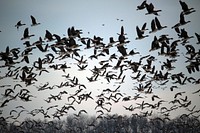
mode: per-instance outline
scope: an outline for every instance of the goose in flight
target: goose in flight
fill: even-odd
[[[185,16],[186,15],[191,14],[189,13],[195,12],[194,8],[189,8],[187,4],[184,2],[180,0],[179,0],[180,6],[181,4],[182,12]]]
[[[45,35],[45,40],[46,38],[48,42],[49,40],[49,42],[55,40],[53,37],[53,36],[47,29]]]
[[[185,29],[181,29],[179,34],[178,35],[180,39],[181,37],[183,42],[184,42],[191,38],[193,38],[193,36],[189,36],[186,30]]]
[[[30,15],[32,23],[31,26],[35,26],[41,24],[37,22],[35,18],[35,16],[34,18],[31,14],[31,17]]]
[[[21,19],[20,22],[19,20],[15,26],[16,28],[17,26],[17,29],[22,26],[27,24],[21,23]]]
[[[154,14],[154,15],[158,15],[158,12],[161,12],[163,10],[156,10],[154,9],[154,5],[152,3],[148,4],[147,3],[145,4],[147,12],[145,15]]]
[[[23,38],[22,36],[21,40],[28,39],[33,36],[35,35],[33,34],[31,34],[30,36],[29,31],[27,27],[24,31]]]
[[[180,18],[179,22],[172,27],[172,30],[174,28],[178,28],[180,26],[187,25],[185,24],[192,22],[190,21],[185,21],[185,18],[183,13],[180,13]]]
[[[151,49],[148,51],[151,51],[159,49],[161,47],[158,40],[156,36],[154,36],[154,38],[151,44]]]
[[[139,5],[138,5],[136,10],[141,10],[145,8],[146,6],[145,7],[146,3],[146,0],[145,0]]]
[[[162,26],[160,23],[160,22],[156,16],[155,18],[155,23],[157,27],[158,31],[159,30],[166,28],[168,27],[166,26]]]
[[[180,16],[180,22],[179,20],[180,25],[184,25],[192,21],[185,21],[185,18],[183,13],[181,13]]]
[[[143,36],[145,35],[143,35],[144,31],[141,31],[138,26],[136,26],[137,36],[139,37],[136,37],[136,40],[142,39],[146,37],[148,37],[148,35]]]

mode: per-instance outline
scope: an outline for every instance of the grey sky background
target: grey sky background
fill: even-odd
[[[177,35],[175,31],[170,28],[177,23],[178,23],[181,10],[181,7],[178,0],[147,0],[148,3],[153,3],[156,9],[161,9],[162,11],[158,17],[162,25],[167,25],[167,28],[149,35],[149,37],[142,40],[135,40],[136,36],[136,26],[141,27],[146,21],[147,25],[147,28],[150,29],[151,20],[156,17],[153,15],[145,15],[146,10],[136,11],[136,7],[143,2],[140,0],[97,0],[61,0],[57,1],[51,0],[46,1],[36,0],[32,1],[28,0],[20,0],[16,1],[10,0],[1,0],[0,5],[0,29],[1,51],[5,51],[7,45],[11,48],[17,47],[24,48],[23,43],[25,42],[20,40],[26,27],[29,27],[29,32],[36,35],[29,40],[33,43],[40,37],[44,38],[45,30],[49,30],[51,33],[60,35],[62,38],[66,34],[67,28],[73,26],[77,29],[82,29],[83,34],[80,36],[93,38],[94,35],[102,37],[104,43],[109,43],[109,37],[113,37],[116,41],[118,37],[117,33],[120,33],[121,26],[124,26],[126,36],[130,42],[126,46],[129,51],[133,49],[140,52],[139,55],[128,58],[134,61],[139,61],[140,55],[145,55],[151,54],[159,59],[155,64],[160,67],[159,61],[164,62],[166,58],[157,56],[157,51],[149,52],[150,47],[154,36],[158,36],[164,34],[169,34],[170,37],[177,39]],[[96,96],[100,94],[103,89],[109,88],[114,89],[119,85],[114,82],[108,84],[105,78],[93,83],[88,83],[86,76],[90,77],[92,73],[90,71],[95,65],[99,66],[98,62],[99,60],[92,60],[88,59],[88,69],[85,71],[77,71],[77,68],[73,61],[69,59],[59,62],[61,63],[67,62],[66,63],[74,67],[64,73],[61,71],[55,72],[49,69],[50,73],[45,73],[38,77],[38,82],[34,85],[27,87],[36,98],[32,98],[32,101],[27,103],[19,100],[13,101],[3,108],[3,115],[8,117],[10,110],[19,105],[22,105],[30,111],[36,108],[42,108],[46,109],[48,106],[58,104],[61,108],[67,101],[67,97],[63,96],[63,100],[54,102],[47,104],[44,100],[51,94],[58,94],[61,90],[56,90],[38,92],[35,86],[42,85],[49,81],[51,85],[56,84],[66,80],[60,75],[70,73],[71,77],[75,76],[78,77],[79,81],[87,86],[86,93],[91,92],[95,100],[84,101],[81,105],[73,105],[77,110],[86,109],[89,115],[97,115],[94,109],[96,105],[95,101],[97,100]],[[168,83],[166,88],[158,87],[153,90],[155,95],[159,95],[162,99],[170,101],[174,94],[181,91],[186,91],[183,97],[187,95],[190,100],[192,100],[192,105],[188,107],[191,108],[195,105],[197,110],[200,109],[199,102],[199,95],[192,95],[191,92],[200,89],[199,85],[187,85],[181,86],[176,90],[172,92],[168,89],[172,84]],[[199,23],[200,21],[200,7],[199,9],[200,1],[198,0],[182,0],[187,3],[189,7],[192,7],[197,11],[184,17],[192,22],[182,27],[186,29],[189,35],[194,36],[195,32],[200,33]],[[130,73],[125,71],[126,77],[125,83],[120,86],[120,91],[125,96],[134,96],[137,91],[133,90],[134,86],[138,86],[137,82],[130,79]],[[127,111],[122,107],[125,106],[136,105],[136,103],[141,103],[144,99],[135,101],[121,102],[113,104],[111,113],[126,114],[136,113]],[[180,47],[179,56],[176,64],[175,62],[176,69],[171,72],[183,72],[188,76],[184,62],[186,58],[183,58],[181,53],[185,51],[184,47]],[[33,15],[41,24],[37,26],[31,27],[31,22],[30,15]],[[8,78],[0,80],[0,84],[10,84],[13,86],[17,83]],[[44,57],[43,53],[36,51],[31,58],[34,62],[39,57]],[[80,52],[85,58],[92,54],[93,50],[85,50]],[[14,26],[20,20],[27,25],[21,27],[17,30]],[[189,43],[194,45],[197,50],[200,46],[196,44],[196,37],[192,38]],[[171,112],[173,117],[185,112],[183,110]],[[197,78],[199,78],[199,72],[188,75]],[[115,53],[119,54],[115,48],[111,48],[110,53]],[[74,92],[73,88],[64,88],[70,93]],[[146,101],[150,100],[151,96],[142,94],[143,96],[147,96]],[[2,69],[0,75],[4,74],[6,70]],[[102,57],[100,60],[104,60],[108,57]],[[40,114],[35,117],[37,118],[41,118]],[[0,92],[5,93],[2,88]],[[116,64],[115,60],[112,65]],[[138,114],[141,110],[136,111]],[[82,42],[76,41],[80,44]],[[23,116],[19,118],[23,119]],[[149,31],[146,32],[147,35]]]

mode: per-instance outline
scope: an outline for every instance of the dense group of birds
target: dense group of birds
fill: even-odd
[[[82,36],[83,32],[81,29],[77,29],[73,26],[67,29],[67,34],[63,37],[46,30],[44,36],[33,42],[30,41],[35,35],[29,32],[28,24],[22,23],[22,21],[17,22],[15,26],[18,30],[24,28],[24,33],[20,39],[23,43],[20,47],[14,48],[7,46],[5,50],[0,53],[1,68],[0,79],[8,82],[1,85],[1,99],[3,99],[0,105],[1,114],[4,113],[6,106],[16,101],[21,101],[21,105],[14,106],[10,111],[8,116],[4,116],[0,115],[2,120],[11,121],[17,121],[22,114],[28,117],[33,117],[42,114],[46,120],[59,119],[67,116],[71,112],[77,112],[73,114],[76,119],[83,114],[87,114],[87,109],[76,109],[77,106],[84,105],[86,101],[95,102],[96,106],[90,108],[96,111],[96,119],[103,119],[106,114],[112,113],[112,106],[116,103],[134,101],[135,105],[131,104],[131,106],[123,105],[124,111],[129,111],[133,114],[136,114],[135,111],[146,117],[150,117],[152,114],[157,113],[166,119],[170,120],[170,113],[179,109],[183,109],[187,112],[184,116],[194,116],[198,118],[200,109],[189,99],[186,92],[181,90],[181,86],[188,84],[196,85],[200,84],[200,79],[193,77],[192,75],[199,72],[200,60],[200,50],[198,49],[200,42],[200,33],[194,33],[195,36],[189,36],[183,25],[190,25],[190,21],[186,21],[188,15],[195,13],[195,9],[190,7],[183,1],[179,1],[181,10],[178,23],[171,26],[162,25],[159,18],[163,11],[155,9],[153,3],[149,3],[145,0],[136,9],[138,12],[147,11],[144,15],[151,15],[153,18],[150,24],[150,29],[147,28],[148,23],[144,23],[142,27],[136,26],[136,40],[140,42],[144,39],[149,37],[153,37],[153,41],[148,44],[149,50],[146,55],[141,55],[141,53],[135,49],[129,49],[125,47],[131,43],[127,37],[126,31],[124,25],[119,28],[120,33],[117,33],[117,38],[113,37],[109,37],[109,43],[105,43],[103,38],[99,36],[87,37]],[[23,106],[23,103],[31,102],[37,99],[37,95],[32,93],[34,89],[43,94],[43,100],[49,106],[46,108],[41,105],[41,107],[31,110]],[[45,83],[39,80],[39,76],[45,78],[56,72],[61,74],[59,78],[63,80],[60,83],[52,85],[51,80]],[[158,89],[164,92],[166,90],[175,91],[173,98],[170,102],[155,93]],[[127,94],[123,93],[123,87],[126,82],[132,82],[134,87],[130,88],[133,94]],[[180,72],[174,71],[178,68],[174,65],[181,58],[186,72]],[[99,85],[92,89],[88,89],[93,82],[98,82],[102,84],[108,84],[113,87],[107,88],[101,88]],[[41,24],[35,17],[31,15],[31,27],[38,28]],[[77,75],[70,74],[75,70],[79,73],[86,71],[90,76],[86,75],[81,78]],[[169,34],[163,34],[164,29],[170,29],[178,35],[171,37]],[[196,90],[190,93],[193,95],[199,95],[200,90]],[[99,94],[94,96],[93,90],[98,89]],[[163,33],[159,37],[154,35],[155,32]],[[63,101],[64,105],[56,104],[56,101]],[[82,84],[83,79],[87,79],[88,84]],[[196,40],[196,44],[191,44],[190,39]],[[57,94],[50,94],[48,93],[56,90]],[[156,52],[159,57],[153,56]],[[158,59],[160,56],[164,61]],[[93,51],[91,55],[87,54]],[[131,60],[136,57],[137,60]],[[55,76],[50,79],[54,80]],[[2,30],[0,34],[4,34]],[[98,64],[93,63],[98,61]]]

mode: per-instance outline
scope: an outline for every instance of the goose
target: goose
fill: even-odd
[[[31,26],[35,26],[40,24],[41,23],[37,23],[36,19],[34,19],[36,18],[31,15],[31,17],[30,15],[32,23]]]
[[[176,67],[172,66],[172,62],[175,62],[177,60],[172,60],[166,59],[166,62],[163,62],[163,66],[162,64],[161,68],[163,71],[164,67],[169,70],[171,70],[175,68]]]
[[[81,64],[86,64],[87,63],[87,59],[85,60],[83,60],[83,56],[82,55],[80,60],[75,58],[74,59],[78,62],[79,66]]]
[[[22,88],[22,85],[20,84],[15,84],[14,89],[13,87],[14,90],[18,87]]]
[[[45,55],[46,59],[45,57],[45,62],[43,63],[50,63],[48,64],[53,63],[54,58],[55,58],[53,54],[51,53]]]
[[[151,49],[148,51],[151,51],[159,49],[161,47],[158,40],[156,36],[154,36],[154,39],[151,44]]]
[[[180,18],[178,23],[173,26],[172,25],[172,30],[174,28],[176,29],[174,30],[179,30],[175,28],[177,28],[180,26],[187,25],[185,24],[192,22],[190,21],[185,21],[185,18],[183,13],[180,13]]]
[[[152,98],[151,96],[152,101],[155,101],[155,98],[159,99],[161,98],[157,95],[152,95]]]
[[[113,37],[110,37],[109,40],[109,42],[108,46],[113,46],[111,45],[117,42],[118,41],[114,41]]]
[[[36,60],[33,64],[33,66],[39,70],[43,69],[42,66],[42,61],[40,57],[39,57],[37,62]],[[39,65],[36,65],[37,64]]]
[[[81,110],[77,113],[79,114],[75,116],[79,117],[82,113],[88,114],[87,113],[87,111],[85,110]]]
[[[194,8],[189,8],[187,4],[184,2],[180,0],[179,0],[180,6],[181,4],[182,12],[185,16],[186,15],[191,14],[189,13],[195,12]]]
[[[75,30],[74,26],[72,26],[72,27],[67,29],[67,33],[69,38],[73,37],[71,38],[77,37],[81,38],[80,35],[81,34],[83,33],[81,31],[83,30]]]
[[[191,45],[187,44],[189,45],[185,45],[186,50],[187,50],[186,54],[195,54],[196,52],[195,51],[195,47]]]
[[[160,22],[156,16],[155,19],[155,23],[157,27],[158,30],[162,30],[163,29],[168,27],[166,26],[161,26]]]
[[[5,100],[1,103],[0,108],[7,106],[7,103],[11,100],[7,99]]]
[[[48,45],[47,43],[45,47],[42,46],[42,44],[36,44],[36,47],[42,52],[47,52],[49,50],[47,50],[49,46]]]
[[[79,70],[85,70],[85,68],[89,65],[81,65],[77,64],[77,65],[79,68]]]
[[[160,35],[158,40],[160,41],[158,42],[162,42],[165,41],[168,45],[170,43],[169,40],[173,40],[173,38],[169,38],[168,36],[170,35],[167,34],[164,34]]]
[[[148,35],[143,36],[143,34],[144,32],[140,30],[138,26],[136,26],[137,35],[136,40],[142,39],[146,37],[148,37]]]
[[[139,5],[138,5],[136,10],[141,10],[145,8],[146,6],[146,0],[145,0]]]
[[[185,29],[181,29],[180,34],[178,34],[179,38],[183,38],[182,39],[183,44],[185,42],[189,39],[195,37],[193,36],[188,36],[188,34],[186,30]]]
[[[193,72],[194,72],[196,71],[194,70],[199,71],[199,63],[197,62],[191,62],[190,64],[186,66],[187,69],[190,74]]]
[[[150,4],[145,3],[146,8],[147,12],[145,15],[154,14],[154,15],[158,15],[158,12],[161,12],[163,10],[154,10],[154,6],[151,2]]]
[[[7,90],[6,88],[4,95],[5,97],[10,96],[12,96],[9,94],[14,93],[13,89],[8,88]]]
[[[193,112],[196,107],[196,105],[194,105],[192,109],[186,108],[187,111],[192,112]]]
[[[55,40],[53,37],[53,36],[47,29],[45,35],[45,40],[46,38],[48,42]]]
[[[187,102],[188,101],[188,97],[186,96],[185,95],[185,99],[181,98],[179,99],[182,100],[183,102]]]
[[[182,96],[182,94],[186,93],[184,90],[183,92],[179,92],[174,95],[174,99],[176,99],[179,95]]]
[[[17,29],[22,26],[27,24],[21,23],[21,19],[20,22],[19,20],[15,26],[16,28],[17,26]]]
[[[192,21],[185,21],[185,18],[183,13],[180,13],[180,21],[179,22],[181,26],[186,24]]]
[[[139,53],[141,52],[136,52],[132,49],[129,53],[129,55],[141,54]]]
[[[24,31],[23,38],[22,36],[21,40],[28,39],[33,36],[36,36],[33,34],[29,35],[29,29],[27,27]]]

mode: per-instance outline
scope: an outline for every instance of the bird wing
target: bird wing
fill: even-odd
[[[128,55],[127,54],[126,50],[124,46],[117,46],[119,52],[124,56]]]
[[[144,23],[142,27],[142,30],[145,30],[147,23]]]
[[[155,18],[155,23],[158,29],[162,28],[161,24],[160,23],[160,22],[156,16]]]
[[[124,35],[124,28],[125,27],[121,26],[121,35]]]
[[[141,38],[142,37],[142,33],[138,26],[136,26],[136,29],[138,37]]]
[[[24,31],[23,37],[26,38],[28,37],[29,33],[28,29],[27,27]]]
[[[152,31],[155,31],[156,29],[154,18],[151,22],[151,27]]]
[[[31,14],[30,18],[31,17],[32,22],[33,26],[35,24],[37,24],[36,20]]]

